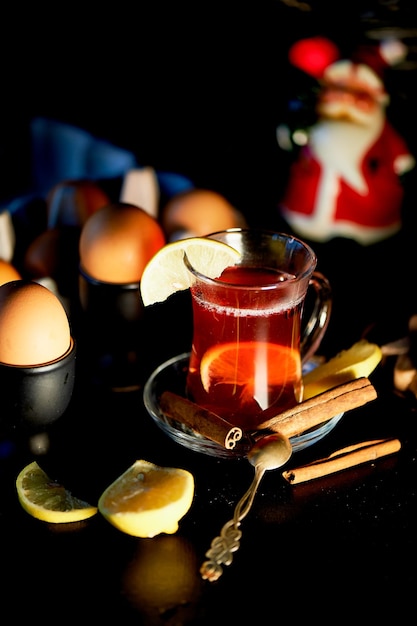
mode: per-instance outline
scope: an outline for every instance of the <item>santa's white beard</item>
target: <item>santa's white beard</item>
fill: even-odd
[[[364,195],[368,193],[367,185],[362,175],[361,166],[364,156],[375,142],[381,132],[384,121],[384,114],[379,108],[370,117],[367,125],[361,125],[345,120],[332,120],[324,119],[319,121],[313,128],[310,135],[310,146],[315,156],[320,163],[324,171],[331,170],[335,176],[342,179],[358,193]]]

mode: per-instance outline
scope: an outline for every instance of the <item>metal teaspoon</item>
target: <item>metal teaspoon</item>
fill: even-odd
[[[248,513],[252,505],[256,491],[265,472],[266,471],[280,468],[288,461],[292,454],[292,447],[289,438],[279,433],[275,433],[261,437],[252,447],[247,454],[248,461],[255,467],[255,473],[252,483],[247,491],[236,505],[233,518],[222,527],[220,534],[212,541],[210,549],[205,553],[208,558],[202,565],[200,571],[202,578],[212,582],[217,580],[223,573],[222,565],[231,565],[233,558],[233,552],[237,551],[240,545],[239,541],[242,535],[239,527],[242,520]]]

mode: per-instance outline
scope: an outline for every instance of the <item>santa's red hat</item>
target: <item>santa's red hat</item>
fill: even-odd
[[[336,85],[342,87],[352,84],[366,92],[379,101],[385,102],[389,99],[384,86],[384,74],[386,69],[397,64],[403,60],[408,52],[404,43],[394,39],[381,42],[377,45],[367,45],[359,46],[351,59],[341,59],[337,46],[328,39],[321,37],[313,37],[298,41],[289,49],[289,59],[292,64],[305,72],[321,81],[326,85]]]

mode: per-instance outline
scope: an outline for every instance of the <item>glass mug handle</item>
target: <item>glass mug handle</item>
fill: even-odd
[[[306,362],[314,355],[320,344],[328,325],[332,306],[332,293],[330,284],[327,278],[319,272],[314,271],[309,282],[309,287],[312,287],[315,293],[315,299],[312,311],[302,333],[300,348],[302,363]]]

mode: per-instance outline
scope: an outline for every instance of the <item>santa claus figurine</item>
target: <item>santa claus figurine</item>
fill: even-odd
[[[301,235],[315,241],[325,241],[335,236],[349,237],[365,245],[380,241],[400,230],[403,188],[399,177],[414,166],[414,160],[403,139],[388,122],[384,112],[390,100],[380,75],[383,69],[405,58],[406,48],[400,41],[388,41],[375,48],[361,49],[353,60],[337,60],[322,68],[316,65],[309,69],[308,54],[311,50],[304,41],[296,43],[290,53],[290,59],[319,78],[322,87],[317,104],[318,121],[310,130],[307,145],[303,148],[297,161],[293,166],[281,207],[283,217]],[[317,40],[310,40],[311,46],[317,44]]]
[[[289,58],[293,65],[318,79],[320,88],[316,106],[317,122],[309,129],[307,142],[300,150],[297,160],[292,164],[289,177],[280,206],[280,214],[292,232],[312,244],[325,266],[323,271],[330,273],[337,292],[353,290],[347,281],[363,290],[358,292],[366,309],[366,299],[372,299],[365,324],[371,323],[378,313],[376,299],[384,285],[383,269],[377,265],[384,259],[383,265],[395,267],[398,258],[391,248],[387,259],[387,242],[397,242],[402,227],[404,188],[401,177],[414,167],[415,161],[404,140],[387,120],[386,113],[389,97],[383,82],[383,70],[405,59],[407,50],[402,42],[395,40],[361,48],[352,59],[339,59],[335,45],[320,38],[298,41],[291,49]],[[360,309],[356,301],[356,315]]]

